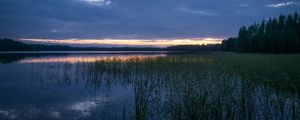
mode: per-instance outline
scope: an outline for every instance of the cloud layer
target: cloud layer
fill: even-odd
[[[282,3],[273,4],[267,5],[270,7],[277,8],[284,7],[295,4],[294,2],[286,2]]]
[[[225,38],[236,34],[240,26],[244,25],[248,25],[254,22],[258,22],[265,18],[274,17],[283,14],[292,13],[296,11],[300,12],[300,6],[294,1],[287,1],[280,3],[274,3],[273,0],[246,0],[242,1],[238,0],[172,0],[0,0],[0,37],[17,38],[15,39],[24,38],[57,39],[69,39],[73,38],[80,39],[175,39],[198,38]]]

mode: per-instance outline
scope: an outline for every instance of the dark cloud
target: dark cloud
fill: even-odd
[[[0,37],[19,38],[46,38],[57,39],[80,38],[125,38],[148,39],[171,38],[224,37],[232,36],[236,34],[240,26],[249,24],[260,21],[264,18],[274,17],[283,14],[292,13],[296,11],[300,12],[300,4],[296,1],[288,1],[280,0],[280,2],[275,2],[272,0],[246,0],[242,1],[238,0],[0,0]]]

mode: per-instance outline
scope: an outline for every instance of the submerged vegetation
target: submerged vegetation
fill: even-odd
[[[132,106],[126,104],[121,108],[123,112],[116,112],[115,115],[122,113],[123,119],[226,119],[299,119],[300,107],[299,109],[300,72],[300,55],[245,54],[225,53],[220,54],[216,54],[186,55],[173,55],[151,58],[145,58],[135,57],[125,60],[118,58],[109,58],[90,63],[79,63],[72,64],[66,62],[64,66],[50,67],[48,68],[62,68],[63,75],[57,75],[59,70],[54,70],[46,74],[59,83],[63,82],[70,83],[80,80],[85,80],[85,84],[90,92],[95,92],[102,86],[120,86],[132,88],[133,99]],[[55,78],[60,76],[62,78]]]

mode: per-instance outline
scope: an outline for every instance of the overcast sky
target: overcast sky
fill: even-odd
[[[0,0],[0,38],[13,38],[17,39],[21,38],[34,39],[69,39],[73,38],[80,39],[162,39],[208,38],[224,38],[236,35],[239,28],[243,25],[247,25],[260,21],[265,18],[274,17],[280,14],[288,14],[296,11],[300,12],[300,2],[285,0]]]

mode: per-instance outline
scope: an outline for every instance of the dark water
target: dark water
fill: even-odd
[[[147,53],[125,53],[127,52],[119,53],[70,53],[60,52],[58,53],[18,53],[0,54],[0,119],[80,119],[191,119],[299,119],[300,110],[298,90],[299,71],[300,59],[299,55],[280,56],[266,55],[250,55],[212,54],[170,55],[165,52]]]
[[[95,83],[89,82],[91,76],[87,75],[92,71],[86,67],[96,61],[115,58],[120,59],[125,61],[132,58],[152,58],[166,56],[162,53],[157,53],[153,54],[73,54],[9,54],[1,55],[0,74],[0,119],[89,119],[135,119],[133,88],[132,85],[127,84],[111,83],[107,81],[103,83]]]

